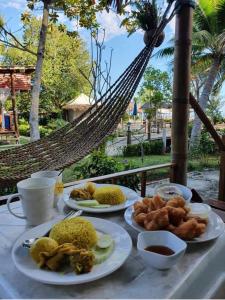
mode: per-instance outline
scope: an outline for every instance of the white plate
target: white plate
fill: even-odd
[[[113,239],[115,244],[113,253],[111,255],[106,261],[99,265],[95,265],[90,273],[77,275],[73,272],[62,275],[61,273],[39,269],[31,258],[27,249],[21,246],[22,241],[27,239],[41,236],[49,230],[55,222],[55,220],[40,225],[22,234],[16,242],[12,250],[12,258],[15,265],[20,272],[29,277],[40,282],[58,285],[67,285],[84,283],[96,280],[110,274],[119,268],[129,256],[132,249],[132,242],[128,232],[120,226],[112,222],[103,219],[91,217],[84,217],[93,224],[96,230],[103,233],[110,234]]]
[[[79,206],[78,201],[76,201],[70,198],[70,192],[75,188],[83,188],[85,184],[82,184],[78,185],[74,186],[76,187],[72,187],[67,191],[64,194],[63,201],[64,199],[65,204],[71,208],[76,209],[76,210],[81,209],[86,212],[97,213],[104,213],[117,211],[122,210],[132,205],[141,198],[135,191],[126,187],[117,185],[117,186],[121,188],[121,189],[125,195],[127,200],[122,204],[118,205],[113,205],[107,208],[99,208],[89,207]],[[97,187],[106,186],[113,186],[110,184],[96,184]]]
[[[206,231],[200,236],[199,237],[194,239],[195,240],[185,241],[188,243],[197,243],[209,241],[214,239],[220,236],[225,230],[225,225],[222,219],[217,214],[212,211],[209,214],[209,220]],[[139,232],[142,232],[147,231],[144,228],[137,224],[133,218],[133,207],[128,207],[130,208],[127,208],[124,214],[124,217],[127,224],[128,224],[134,229]]]

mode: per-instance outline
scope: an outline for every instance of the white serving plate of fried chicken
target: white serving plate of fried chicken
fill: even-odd
[[[223,221],[217,214],[212,211],[210,211],[207,218],[202,218],[197,216],[193,217],[190,213],[191,205],[187,205],[187,202],[180,196],[174,198],[168,201],[164,201],[160,196],[157,195],[152,198],[144,198],[140,201],[137,202],[126,210],[124,216],[127,223],[139,232],[146,231],[167,230],[184,240],[191,243],[202,242],[208,241],[216,238],[225,231],[225,227]]]

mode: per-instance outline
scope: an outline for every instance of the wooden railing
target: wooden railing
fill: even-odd
[[[169,168],[171,172],[171,170],[175,165],[172,163],[164,163],[166,164],[162,164],[151,166],[139,168],[134,169],[115,173],[102,176],[94,177],[86,179],[78,180],[73,182],[65,183],[64,186],[65,188],[83,183],[90,181],[95,182],[102,182],[111,180],[112,184],[116,184],[117,179],[123,177],[130,175],[139,174],[141,175],[141,196],[144,197],[146,193],[147,174],[152,171],[160,169]],[[0,196],[0,205],[4,204],[9,196],[12,196],[10,195]]]
[[[161,169],[168,168],[172,169],[175,165],[172,163],[164,163],[166,164],[162,164],[151,166],[145,167],[129,170],[101,176],[85,179],[72,182],[68,183],[65,184],[64,187],[68,187],[90,181],[94,182],[98,182],[100,181],[102,182],[110,180],[114,184],[116,183],[116,179],[130,175],[139,174],[141,174],[141,196],[144,197],[146,193],[147,174],[151,171]]]

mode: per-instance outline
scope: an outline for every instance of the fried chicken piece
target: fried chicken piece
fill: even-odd
[[[178,196],[176,197],[175,197],[167,202],[166,205],[167,206],[176,207],[176,208],[180,207],[184,208],[186,203],[186,202],[182,197]]]
[[[144,226],[146,230],[158,230],[163,229],[169,225],[169,220],[168,211],[166,208],[162,208],[155,211],[153,211],[147,214],[146,218],[144,221]]]
[[[206,228],[207,225],[203,223],[198,223],[198,225],[196,229],[196,237],[198,237],[205,232]]]
[[[154,211],[162,208],[166,205],[166,201],[165,201],[159,196],[157,195],[152,198],[145,198],[143,199],[143,203],[145,203],[148,207],[148,212]]]
[[[134,221],[135,219],[136,223],[142,226],[144,225],[144,222],[146,218],[147,214],[145,213],[139,213],[139,214],[134,216]]]
[[[77,252],[70,256],[70,263],[72,267],[76,274],[81,274],[90,272],[94,264],[94,260],[95,260],[94,254],[90,251],[85,249],[79,249]]]
[[[134,207],[134,216],[136,216],[141,213],[147,213],[148,209],[148,206],[141,201],[139,201],[135,203],[133,207]]]
[[[187,240],[191,240],[198,236],[199,230],[198,226],[198,222],[194,219],[192,218],[187,221],[180,224],[179,226],[172,230],[173,233],[182,239]]]
[[[186,212],[184,209],[184,208],[179,207],[177,208],[168,206],[164,207],[168,210],[169,219],[169,223],[175,226],[177,226],[181,224],[187,213]]]

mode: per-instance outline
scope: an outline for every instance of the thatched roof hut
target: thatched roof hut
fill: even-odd
[[[63,107],[63,112],[64,116],[67,121],[71,122],[80,115],[88,109],[93,103],[93,99],[90,98],[86,95],[82,93],[77,97],[76,98],[71,100],[64,106]]]

